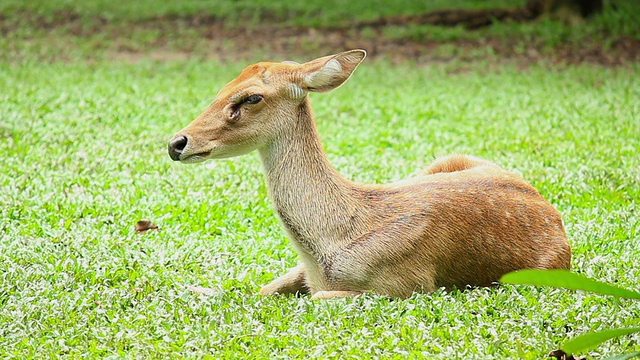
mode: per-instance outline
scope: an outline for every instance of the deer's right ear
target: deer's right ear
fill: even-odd
[[[302,77],[300,85],[305,91],[320,92],[324,92],[332,90],[338,87],[348,80],[353,72],[366,56],[365,50],[352,50],[333,55],[323,57],[306,63],[301,65]]]

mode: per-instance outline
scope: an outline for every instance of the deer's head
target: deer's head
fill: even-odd
[[[287,126],[288,122],[295,121],[298,108],[309,92],[325,92],[336,88],[345,82],[366,56],[366,52],[362,50],[352,50],[324,57],[302,64],[291,62],[261,62],[245,68],[240,75],[222,88],[211,105],[186,127],[177,133],[169,143],[168,149],[171,159],[185,163],[193,163],[211,159],[238,156],[259,148],[264,145]]]

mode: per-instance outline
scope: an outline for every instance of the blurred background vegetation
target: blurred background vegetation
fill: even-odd
[[[590,62],[612,66],[640,60],[640,1],[634,0],[400,0],[296,2],[281,0],[162,1],[156,0],[117,2],[106,0],[71,1],[21,0],[0,0],[0,23],[2,60],[19,61],[25,53],[39,53],[41,60],[62,60],[80,57],[93,59],[114,58],[136,61],[142,58],[166,59],[195,57],[214,58],[222,60],[298,57],[305,58],[356,47],[365,48],[371,55],[419,61],[439,61],[511,58],[521,61]]]

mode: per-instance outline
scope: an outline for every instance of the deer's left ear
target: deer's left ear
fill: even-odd
[[[345,52],[320,58],[301,65],[302,75],[300,85],[304,90],[314,92],[326,92],[335,89],[347,81],[353,72],[366,56],[365,50],[351,50]]]

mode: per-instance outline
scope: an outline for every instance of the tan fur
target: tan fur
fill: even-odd
[[[311,293],[314,299],[351,296],[367,292],[405,298],[415,291],[433,291],[441,287],[490,286],[507,272],[528,268],[550,269],[570,267],[571,252],[559,213],[537,191],[518,175],[506,171],[489,161],[465,155],[451,155],[437,160],[420,176],[385,185],[355,184],[341,177],[328,163],[319,139],[307,93],[330,91],[346,81],[365,56],[364,51],[355,50],[317,59],[304,64],[286,63],[260,63],[250,66],[220,91],[212,105],[188,126],[176,134],[169,146],[171,158],[184,162],[194,162],[243,154],[257,149],[261,156],[270,197],[281,222],[301,260],[301,264],[261,289],[260,295],[300,293]],[[260,94],[263,100],[255,104],[242,103],[252,94]]]

